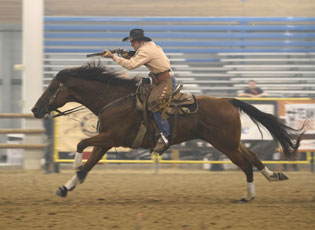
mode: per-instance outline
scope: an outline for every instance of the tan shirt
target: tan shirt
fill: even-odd
[[[143,43],[136,52],[136,54],[131,58],[129,60],[124,58],[120,57],[114,55],[113,60],[120,65],[130,70],[135,69],[143,65],[145,65],[149,70],[155,74],[156,74],[167,71],[171,68],[169,59],[168,59],[163,50],[160,46],[156,45],[153,41],[148,41],[150,42],[143,42]]]

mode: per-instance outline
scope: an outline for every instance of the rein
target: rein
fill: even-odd
[[[120,102],[124,101],[128,99],[136,96],[136,93],[132,93],[124,97],[118,99],[106,105],[102,108],[98,114],[98,118],[99,118],[99,117],[105,110],[114,105]],[[98,131],[99,127],[99,120],[101,119],[98,119],[97,126],[96,130],[97,129]]]
[[[117,99],[114,101],[106,105],[102,108],[98,114],[99,117],[104,111],[105,110],[112,106],[113,105],[126,100],[128,99],[136,96],[136,93],[132,93],[124,97]]]
[[[61,111],[57,109],[53,110],[56,111],[58,114],[55,115],[50,118],[55,118],[61,116],[65,116],[70,114],[76,112],[86,109],[87,108],[82,105],[79,106],[75,107],[71,109],[69,109],[65,111]]]

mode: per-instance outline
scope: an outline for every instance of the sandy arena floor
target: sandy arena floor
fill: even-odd
[[[69,170],[64,170],[59,174],[45,175],[41,172],[7,171],[0,171],[0,230],[13,229],[87,229],[91,230],[98,229],[154,230],[193,229],[199,230],[222,229],[265,229],[288,229],[292,230],[315,229],[315,175],[308,172],[289,172],[290,181],[270,183],[263,178],[259,173],[255,173],[256,189],[256,199],[249,204],[235,203],[245,192],[245,176],[240,172],[222,172],[174,170],[162,169],[158,175],[154,175],[150,170],[137,171],[133,170],[97,170],[91,173],[84,183],[68,194],[68,198],[61,198],[52,194],[56,188],[66,182],[74,173]]]

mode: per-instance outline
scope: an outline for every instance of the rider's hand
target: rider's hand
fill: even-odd
[[[106,58],[113,58],[114,55],[113,55],[111,51],[107,50],[104,50],[104,54],[102,56]]]

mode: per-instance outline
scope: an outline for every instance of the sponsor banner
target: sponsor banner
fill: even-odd
[[[76,152],[76,147],[79,142],[83,139],[88,138],[94,136],[98,134],[96,130],[98,120],[97,116],[92,113],[87,109],[85,109],[66,116],[63,116],[56,118],[57,122],[57,135],[58,133],[57,142],[57,147],[59,152]],[[80,105],[75,103],[68,103],[63,107],[59,110],[64,111]],[[117,148],[109,150],[118,152],[129,151],[129,149],[125,148]],[[84,150],[86,152],[91,152],[93,147],[89,147]]]
[[[302,140],[300,149],[310,151],[315,150],[315,100],[295,101],[289,101],[283,100],[285,101],[279,101],[279,109],[278,111],[279,117],[285,121],[286,125],[295,129],[300,129],[304,124],[306,129],[304,140]]]

